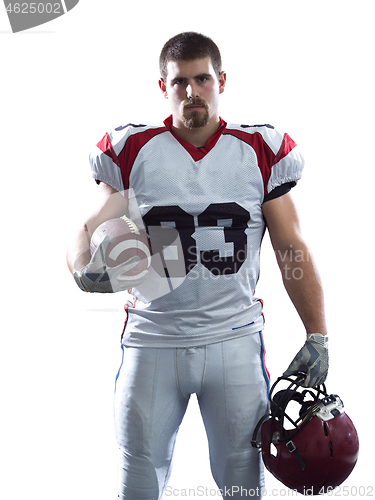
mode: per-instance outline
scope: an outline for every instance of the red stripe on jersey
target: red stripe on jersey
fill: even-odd
[[[97,147],[113,161],[116,165],[120,166],[120,164],[117,156],[114,150],[113,149],[109,135],[106,133],[102,139],[102,140],[97,143]]]
[[[269,178],[271,174],[271,169],[276,157],[273,152],[264,140],[262,135],[258,132],[250,134],[246,132],[241,131],[232,129],[227,129],[223,131],[223,135],[232,135],[243,141],[249,145],[253,148],[257,156],[258,162],[258,166],[260,170],[262,176],[264,188],[264,192],[266,195],[267,186]]]
[[[261,349],[262,364],[263,372],[267,387],[268,393],[270,389],[270,383],[271,379],[270,374],[266,366],[265,356],[266,352],[266,350],[263,336],[263,332],[261,331],[260,333]]]
[[[282,143],[278,152],[275,158],[274,163],[275,164],[277,163],[289,154],[291,150],[295,148],[296,144],[290,137],[287,133],[285,133],[283,139]]]
[[[121,172],[124,188],[127,189],[129,188],[129,179],[132,168],[137,156],[142,148],[144,147],[147,142],[157,135],[168,130],[164,127],[160,127],[158,128],[148,129],[142,132],[138,132],[134,134],[129,136],[125,143],[124,147],[118,156],[119,164]]]

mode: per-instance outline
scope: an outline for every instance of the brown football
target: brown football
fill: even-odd
[[[135,223],[125,216],[108,220],[101,224],[93,233],[90,244],[90,251],[92,255],[103,240],[108,234],[110,241],[106,251],[105,260],[107,266],[113,268],[125,263],[134,257],[138,257],[131,268],[126,270],[125,275],[132,276],[136,276],[149,268],[151,261],[151,254],[150,247],[146,233],[135,225]]]

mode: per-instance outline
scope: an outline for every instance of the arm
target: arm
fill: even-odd
[[[123,195],[107,184],[102,182],[98,187],[100,195],[96,206],[87,219],[83,222],[70,243],[67,250],[67,262],[69,270],[72,274],[76,271],[80,270],[90,262],[90,242],[92,234],[98,226],[107,220],[125,215],[128,205],[127,200]]]
[[[305,327],[307,334],[316,333],[327,334],[324,307],[323,291],[319,275],[311,254],[302,236],[297,212],[290,193],[288,193],[275,199],[265,202],[262,207],[272,244],[282,276],[285,288],[297,311]]]
[[[267,224],[273,248],[282,274],[284,285],[305,327],[307,335],[306,341],[282,376],[288,377],[298,372],[304,372],[303,387],[311,387],[323,384],[327,377],[329,360],[328,355],[328,338],[325,318],[323,293],[319,275],[310,252],[302,237],[297,212],[289,193],[278,198],[265,202],[262,207],[264,216]]]

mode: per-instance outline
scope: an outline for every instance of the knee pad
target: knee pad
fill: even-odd
[[[223,497],[230,499],[236,498],[241,499],[245,496],[249,496],[253,498],[261,498],[261,492],[264,488],[264,469],[259,450],[250,449],[233,453],[229,456],[225,465],[224,478],[223,485],[219,487],[223,490]]]
[[[122,500],[153,500],[158,500],[159,496],[159,484],[155,468],[151,461],[146,456],[137,456],[128,453],[123,449],[120,448],[120,455],[118,477],[118,498]]]

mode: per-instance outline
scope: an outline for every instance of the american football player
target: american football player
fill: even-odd
[[[123,361],[116,380],[115,405],[115,427],[119,450],[118,498],[124,500],[156,500],[162,497],[170,472],[175,439],[191,395],[196,393],[208,438],[212,474],[225,499],[240,497],[240,488],[260,492],[264,485],[263,466],[259,451],[250,445],[252,430],[268,406],[269,377],[264,361],[262,300],[254,295],[259,273],[259,254],[264,231],[268,230],[286,289],[303,323],[306,335],[303,346],[284,372],[305,371],[305,385],[311,387],[324,381],[328,371],[328,349],[322,287],[314,261],[301,234],[299,218],[290,192],[301,178],[304,161],[298,146],[288,134],[270,125],[230,124],[219,115],[219,100],[227,85],[219,50],[210,38],[194,32],[184,32],[168,40],[161,51],[159,85],[162,95],[170,103],[171,115],[156,125],[124,124],[105,134],[90,154],[91,171],[102,195],[94,212],[83,224],[68,251],[68,265],[78,285],[84,291],[103,292],[117,290],[116,273],[108,270],[103,251],[90,258],[89,243],[94,229],[104,221],[125,214],[148,232],[152,253],[152,263],[145,281],[126,293],[126,321],[122,336]],[[99,275],[108,277],[104,283],[95,279]]]

